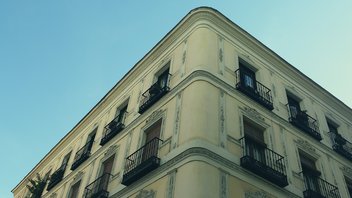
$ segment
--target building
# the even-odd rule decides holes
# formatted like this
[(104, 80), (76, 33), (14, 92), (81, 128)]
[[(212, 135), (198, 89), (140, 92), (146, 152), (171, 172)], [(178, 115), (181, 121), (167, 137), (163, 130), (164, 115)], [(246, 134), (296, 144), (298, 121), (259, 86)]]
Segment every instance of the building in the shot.
[(49, 179), (42, 194), (43, 198), (92, 197), (175, 198), (235, 197), (245, 198), (268, 197), (272, 198), (295, 197), (310, 197), (343, 198), (352, 197), (352, 110), (336, 98), (216, 10), (204, 6), (193, 10), (187, 15), (106, 94), (101, 100), (32, 170), (12, 191), (15, 198), (22, 198), (29, 194), (26, 186), (28, 179), (34, 178), (37, 173)]

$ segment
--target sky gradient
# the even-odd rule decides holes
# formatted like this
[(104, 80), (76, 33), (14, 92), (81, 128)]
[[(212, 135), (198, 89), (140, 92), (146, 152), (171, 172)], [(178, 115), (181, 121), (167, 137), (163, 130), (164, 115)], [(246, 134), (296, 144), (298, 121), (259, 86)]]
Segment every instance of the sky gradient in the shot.
[(70, 1), (66, 0), (54, 1), (39, 0), (35, 1), (0, 0), (0, 131), (1, 135), (0, 154), (2, 161), (0, 168), (0, 198), (12, 198), (11, 191), (23, 178), (49, 151), (115, 84), (135, 64), (169, 31), (192, 9), (201, 6), (209, 6), (215, 8), (244, 29), (291, 64), (338, 98), (352, 108), (351, 78), (352, 68), (352, 0), (333, 1), (327, 0), (293, 1), (234, 1), (191, 1), (151, 1), (147, 4), (140, 1), (114, 1), (110, 0), (98, 1), (89, 0), (83, 1)]

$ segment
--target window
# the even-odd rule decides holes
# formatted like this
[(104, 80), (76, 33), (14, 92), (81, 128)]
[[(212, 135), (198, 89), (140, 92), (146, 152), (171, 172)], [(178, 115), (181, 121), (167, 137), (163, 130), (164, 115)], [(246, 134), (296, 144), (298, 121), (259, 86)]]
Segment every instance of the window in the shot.
[(100, 142), (101, 147), (114, 137), (125, 128), (125, 125), (124, 125), (127, 112), (128, 105), (128, 101), (127, 101), (117, 109), (114, 119), (104, 127), (103, 137), (102, 138)]
[(352, 198), (352, 180), (346, 177), (345, 178), (347, 188), (350, 198)]
[(298, 117), (297, 116), (301, 111), (300, 105), (298, 100), (295, 99), (289, 95), (287, 95), (288, 103), (289, 110), (291, 114), (292, 117), (294, 118)]
[(61, 165), (50, 177), (49, 183), (47, 187), (47, 190), (50, 191), (50, 189), (51, 189), (61, 181), (64, 175), (69, 159), (71, 155), (71, 150), (69, 153), (65, 155), (62, 161)]
[(246, 147), (245, 149), (248, 156), (250, 156), (256, 160), (265, 164), (265, 151), (266, 145), (264, 142), (264, 132), (263, 134), (264, 129), (257, 125), (247, 120), (244, 120), (244, 135), (246, 143), (245, 145)]
[(162, 119), (160, 119), (152, 125), (146, 130), (145, 131), (145, 147), (143, 151), (142, 157), (142, 161), (148, 159), (153, 156), (157, 156), (158, 150), (158, 145), (155, 145), (159, 143), (160, 142), (155, 140), (156, 138), (160, 138), (161, 127), (162, 123)]
[(329, 130), (330, 134), (331, 133), (337, 134), (338, 132), (336, 125), (335, 125), (328, 121), (327, 123)]
[(49, 170), (44, 176), (43, 180), (46, 182), (49, 178), (51, 170)]
[(76, 182), (73, 186), (72, 184), (69, 194), (69, 196), (67, 197), (72, 198), (77, 198), (79, 193), (79, 189), (81, 181), (80, 179), (78, 182)]
[(169, 67), (159, 75), (157, 79), (157, 84), (158, 84), (160, 88), (166, 87), (168, 83), (169, 71)]
[(43, 181), (44, 179), (45, 183), (44, 190), (46, 185), (47, 185), (47, 181), (48, 181), (50, 176), (51, 170), (49, 170), (44, 176)]
[(96, 134), (97, 128), (96, 128), (88, 135), (86, 143), (87, 145), (88, 143), (87, 147), (87, 151), (88, 151), (90, 152), (93, 145)]
[(121, 183), (125, 185), (129, 185), (147, 174), (151, 171), (159, 167), (160, 163), (160, 159), (158, 156), (158, 151), (160, 142), (163, 142), (159, 139), (161, 131), (162, 119), (160, 119), (154, 123), (143, 132), (145, 132), (144, 137), (144, 145), (138, 149), (126, 158), (125, 162), (125, 166), (123, 178)]
[(112, 156), (105, 160), (102, 164), (101, 173), (100, 175), (102, 175), (106, 173), (111, 174), (112, 172), (113, 165), (114, 161), (115, 155), (112, 155)]
[(115, 118), (117, 118), (117, 123), (124, 123), (124, 121), (126, 116), (128, 105), (126, 105), (128, 104), (124, 105), (121, 107), (119, 107), (119, 108), (116, 112)]
[(166, 66), (155, 75), (156, 79), (153, 84), (149, 87), (149, 89), (145, 91), (142, 95), (140, 106), (138, 112), (141, 114), (154, 104), (166, 94), (170, 91), (169, 84), (169, 76), (170, 76), (169, 72), (169, 68), (170, 62), (165, 65)]
[(307, 194), (311, 194), (313, 192), (319, 193), (320, 191), (319, 181), (318, 179), (321, 174), (316, 168), (315, 161), (315, 160), (301, 153), (299, 155), (301, 163), (303, 178), (304, 176), (304, 181), (306, 190), (310, 192)]
[(69, 159), (71, 155), (71, 150), (63, 159), (61, 166), (62, 169), (65, 170), (68, 163)]
[(240, 62), (239, 65), (240, 70), (240, 74), (241, 82), (243, 82), (245, 87), (247, 88), (254, 89), (255, 91), (256, 87), (256, 83), (255, 72), (250, 69), (244, 65), (244, 64)]
[(146, 143), (155, 138), (159, 138), (160, 136), (161, 129), (162, 119), (160, 119), (152, 125), (146, 130), (145, 129), (146, 139), (145, 141)]

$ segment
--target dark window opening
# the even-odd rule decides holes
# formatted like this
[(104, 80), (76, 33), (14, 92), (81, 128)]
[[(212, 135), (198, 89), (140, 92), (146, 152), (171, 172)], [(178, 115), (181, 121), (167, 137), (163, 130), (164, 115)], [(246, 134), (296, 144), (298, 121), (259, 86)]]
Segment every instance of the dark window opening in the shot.
[(71, 187), (71, 189), (69, 194), (69, 198), (77, 198), (79, 193), (79, 189), (81, 181), (81, 180), (77, 182)]

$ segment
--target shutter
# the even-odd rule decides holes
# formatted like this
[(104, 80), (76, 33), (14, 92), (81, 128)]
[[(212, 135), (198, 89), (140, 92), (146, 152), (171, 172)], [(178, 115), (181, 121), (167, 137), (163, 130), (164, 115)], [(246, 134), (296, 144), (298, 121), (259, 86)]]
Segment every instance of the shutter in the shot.
[(103, 162), (103, 169), (102, 174), (107, 173), (111, 174), (114, 160), (114, 156), (116, 155), (114, 155), (108, 158), (108, 159)]
[(264, 134), (262, 130), (258, 127), (246, 121), (244, 121), (244, 133), (246, 137), (248, 137), (253, 140), (257, 142), (265, 144), (264, 143)]
[(160, 137), (160, 133), (161, 129), (162, 119), (159, 120), (146, 130), (146, 143), (155, 138), (159, 138)]

